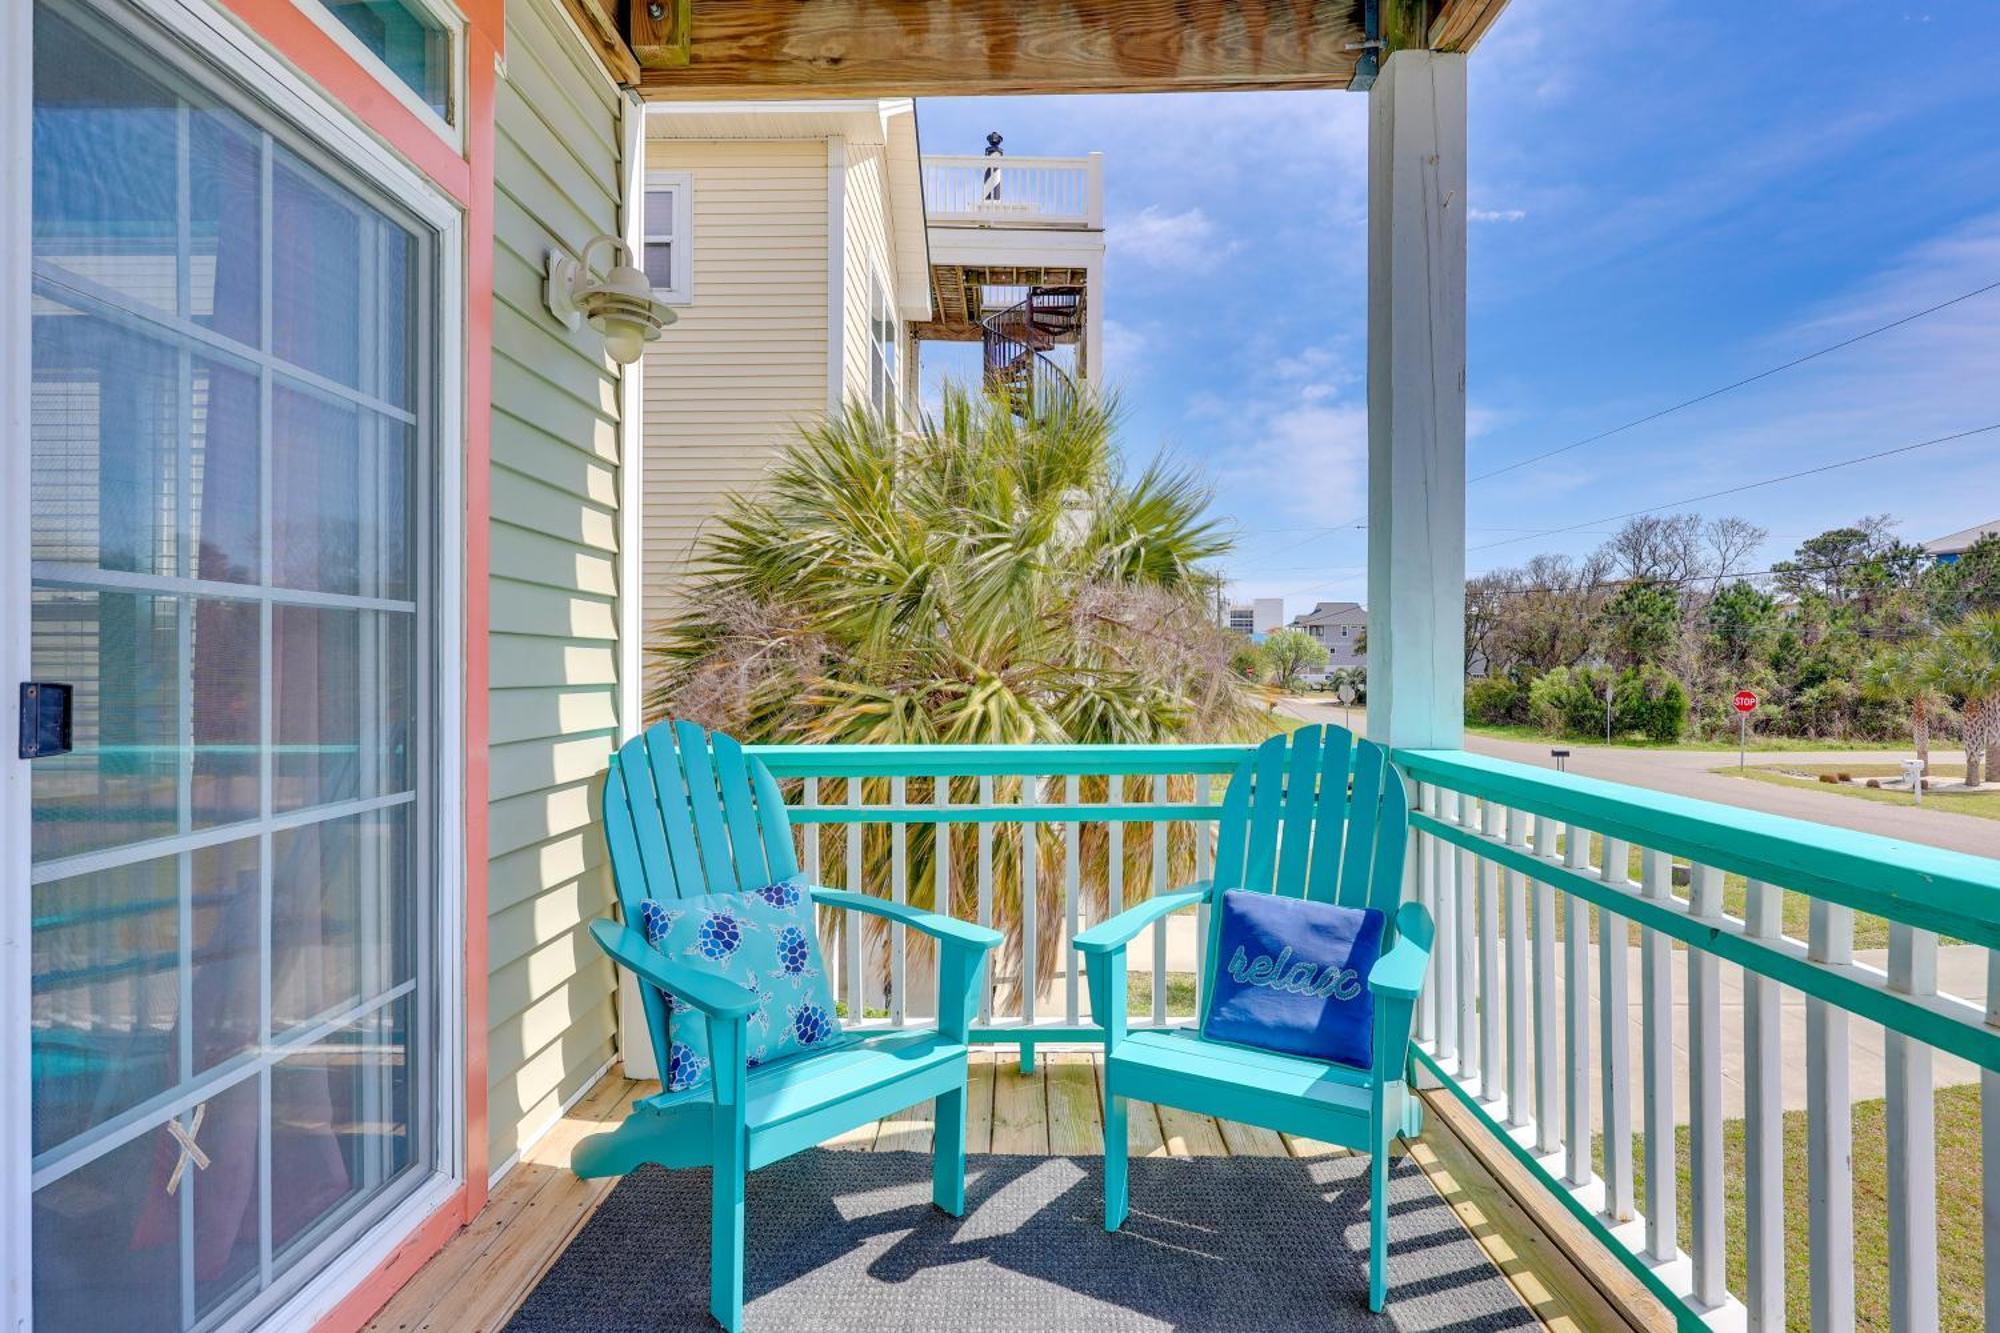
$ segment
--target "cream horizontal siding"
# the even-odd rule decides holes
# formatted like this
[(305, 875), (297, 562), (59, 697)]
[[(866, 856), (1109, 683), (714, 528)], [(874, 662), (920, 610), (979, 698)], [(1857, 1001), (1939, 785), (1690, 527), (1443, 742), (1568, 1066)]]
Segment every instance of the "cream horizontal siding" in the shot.
[(647, 167), (692, 173), (692, 301), (645, 360), (644, 605), (650, 633), (678, 610), (700, 536), (729, 493), (756, 488), (779, 448), (824, 412), (828, 394), (828, 208), (826, 143), (813, 139), (773, 141), (650, 141)]
[(542, 303), (543, 267), (551, 247), (576, 255), (594, 234), (619, 232), (618, 101), (614, 90), (571, 34), (552, 0), (518, 0), (508, 5), (506, 75), (497, 92), (490, 608), (488, 947), (489, 1152), (497, 1167), (546, 1126), (613, 1053), (615, 977), (587, 935), (587, 922), (608, 912), (613, 896), (596, 806), (600, 777), (617, 732), (618, 374), (594, 334), (564, 330)]

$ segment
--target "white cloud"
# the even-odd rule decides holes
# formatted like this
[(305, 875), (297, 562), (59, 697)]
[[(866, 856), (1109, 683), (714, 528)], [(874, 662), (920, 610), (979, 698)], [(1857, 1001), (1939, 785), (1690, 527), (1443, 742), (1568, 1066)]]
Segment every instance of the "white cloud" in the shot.
[(1468, 220), (1475, 223), (1484, 222), (1513, 223), (1524, 220), (1528, 213), (1523, 209), (1484, 210), (1472, 207), (1468, 212)]
[(1145, 361), (1151, 338), (1147, 330), (1139, 326), (1107, 317), (1102, 324), (1102, 356), (1104, 363), (1100, 378), (1115, 382), (1129, 382), (1136, 378)]
[(1198, 204), (1180, 212), (1168, 212), (1156, 205), (1149, 205), (1136, 214), (1111, 223), (1107, 228), (1106, 252), (1120, 260), (1129, 259), (1145, 265), (1187, 273), (1206, 273), (1239, 247), (1234, 241), (1224, 238), (1219, 227)]

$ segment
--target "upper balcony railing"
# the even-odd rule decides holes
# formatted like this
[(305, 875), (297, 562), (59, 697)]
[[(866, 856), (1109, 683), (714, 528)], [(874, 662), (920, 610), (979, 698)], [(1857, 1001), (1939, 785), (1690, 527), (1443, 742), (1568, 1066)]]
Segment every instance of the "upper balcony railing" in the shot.
[(927, 216), (931, 223), (1007, 227), (1102, 228), (1103, 222), (1102, 155), (1093, 153), (1085, 157), (1050, 157), (925, 155), (922, 160), (923, 189)]
[[(1684, 1326), (1781, 1328), (1811, 1305), (1813, 1328), (1854, 1328), (1858, 1282), (1885, 1293), (1893, 1328), (1938, 1328), (1942, 1276), (1964, 1300), (1964, 1268), (1984, 1269), (1984, 1319), (2000, 1328), (2000, 1229), (1986, 1228), (1982, 1254), (1940, 1265), (1940, 1231), (1962, 1243), (1968, 1223), (1939, 1215), (1937, 1075), (1980, 1079), (1985, 1144), (2000, 1144), (2000, 862), (1450, 751), (1397, 752), (1414, 808), (1406, 888), (1438, 921), (1432, 972), (1418, 1011), (1418, 1063), (1483, 1122), (1543, 1189), (1548, 1211), (1581, 1221)], [(1020, 1045), (1093, 1039), (1097, 1033), (1068, 941), (1123, 906), (1209, 876), (1220, 798), (1247, 745), (1158, 746), (757, 746), (788, 793), (806, 872), (817, 880), (1012, 928), (988, 979), (977, 1038)], [(919, 940), (897, 929), (831, 938), (827, 957), (852, 1023), (895, 1026), (933, 1012), (936, 990)], [(1206, 931), (1185, 912), (1161, 922), (1134, 955), (1132, 1012), (1141, 1024), (1189, 1024), (1198, 1012)], [(1949, 995), (1939, 983), (1940, 935), (1977, 956), (1984, 995)], [(1979, 1184), (1986, 1218), (2000, 1216), (2000, 1167), (1976, 1143), (1946, 1166)], [(1885, 1094), (1886, 1154), (1857, 1151), (1857, 1101)], [(1786, 1251), (1806, 1230), (1810, 1281), (1787, 1286)], [(1888, 1261), (1869, 1273), (1856, 1239), (1884, 1226)], [(1804, 1125), (1785, 1103), (1785, 1084), (1805, 1089)], [(1886, 943), (1885, 966), (1857, 955), (1866, 941)]]

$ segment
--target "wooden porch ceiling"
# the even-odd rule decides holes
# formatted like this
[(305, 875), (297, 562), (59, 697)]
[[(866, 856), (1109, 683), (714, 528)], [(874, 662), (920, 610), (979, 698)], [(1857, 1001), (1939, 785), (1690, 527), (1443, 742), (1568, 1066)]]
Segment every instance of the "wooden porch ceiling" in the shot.
[[(1366, 40), (1365, 0), (663, 0), (566, 0), (619, 78), (657, 100), (974, 95), (1345, 88), (1354, 83)], [(1469, 50), (1487, 30), (1506, 0), (1379, 0), (1379, 30), (1389, 49)]]

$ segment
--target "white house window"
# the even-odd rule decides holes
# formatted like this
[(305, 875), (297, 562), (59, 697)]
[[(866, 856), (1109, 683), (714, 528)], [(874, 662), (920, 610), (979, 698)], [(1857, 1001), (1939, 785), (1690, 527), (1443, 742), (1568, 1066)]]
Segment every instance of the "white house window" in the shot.
[(897, 357), (900, 331), (888, 290), (878, 275), (871, 284), (870, 321), (870, 403), (879, 412), (892, 417), (898, 396)]
[(654, 172), (648, 174), (644, 212), (643, 266), (658, 298), (677, 304), (692, 301), (691, 260), (691, 219), (692, 175), (685, 172)]
[(462, 144), (458, 113), (462, 100), (463, 20), (446, 0), (295, 0), (301, 10), (374, 74), (407, 105), (432, 123), (456, 145)]

